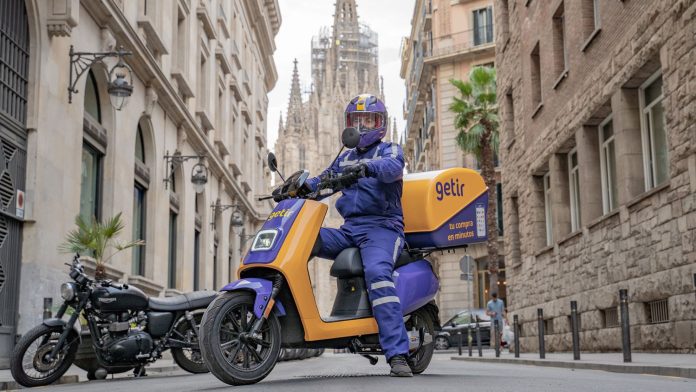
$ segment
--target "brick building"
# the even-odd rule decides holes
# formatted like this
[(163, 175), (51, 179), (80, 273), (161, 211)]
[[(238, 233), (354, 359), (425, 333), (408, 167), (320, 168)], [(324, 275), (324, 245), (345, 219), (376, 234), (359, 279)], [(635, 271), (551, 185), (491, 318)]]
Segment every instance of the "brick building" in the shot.
[(520, 316), (522, 349), (537, 350), (537, 307), (544, 310), (547, 349), (569, 351), (571, 344), (569, 317), (571, 300), (577, 300), (581, 317), (581, 346), (583, 350), (619, 350), (621, 346), (617, 307), (619, 289), (628, 289), (632, 345), (635, 350), (696, 351), (696, 167), (696, 1), (520, 0), (498, 0), (495, 7), (499, 107), (502, 115), (501, 149), (506, 237), (505, 253), (511, 314)]

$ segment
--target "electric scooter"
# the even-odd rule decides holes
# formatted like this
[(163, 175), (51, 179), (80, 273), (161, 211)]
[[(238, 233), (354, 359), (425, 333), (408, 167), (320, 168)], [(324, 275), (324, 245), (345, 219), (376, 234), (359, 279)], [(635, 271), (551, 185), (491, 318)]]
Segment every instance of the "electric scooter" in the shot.
[[(321, 178), (316, 190), (312, 192), (305, 183), (309, 175), (308, 171), (298, 171), (292, 175), (267, 198), (273, 198), (278, 204), (255, 236), (238, 272), (240, 279), (222, 288), (222, 292), (206, 309), (200, 324), (200, 347), (206, 365), (217, 378), (230, 385), (254, 384), (262, 380), (274, 369), (281, 348), (339, 348), (367, 357), (373, 365), (379, 361), (375, 355), (382, 354), (378, 336), (378, 326), (373, 316), (364, 279), (362, 261), (358, 247), (345, 249), (335, 259), (329, 274), (337, 279), (337, 292), (331, 315), (325, 318), (320, 316), (309, 275), (308, 264), (322, 246), (319, 231), (328, 209), (327, 205), (316, 200), (355, 184), (364, 173), (341, 175), (332, 173)], [(427, 257), (431, 252), (461, 247), (486, 240), (487, 188), (477, 171), (461, 168), (405, 175), (402, 203), (407, 244), (395, 263), (393, 276), (409, 339), (409, 364), (414, 374), (425, 372), (433, 355), (435, 330), (440, 328), (439, 311), (434, 301), (440, 281)], [(360, 134), (353, 128), (345, 128), (342, 137), (344, 147), (356, 148)], [(271, 152), (268, 161), (272, 171), (277, 171), (277, 160)]]

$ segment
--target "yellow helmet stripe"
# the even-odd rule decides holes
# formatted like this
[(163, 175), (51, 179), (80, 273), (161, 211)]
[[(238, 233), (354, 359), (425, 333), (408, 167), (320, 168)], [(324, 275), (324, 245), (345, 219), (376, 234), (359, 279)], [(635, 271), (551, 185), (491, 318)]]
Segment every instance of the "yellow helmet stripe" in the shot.
[(360, 111), (364, 111), (365, 109), (365, 103), (367, 99), (369, 96), (369, 94), (361, 94), (358, 99), (357, 106), (356, 104), (356, 109)]

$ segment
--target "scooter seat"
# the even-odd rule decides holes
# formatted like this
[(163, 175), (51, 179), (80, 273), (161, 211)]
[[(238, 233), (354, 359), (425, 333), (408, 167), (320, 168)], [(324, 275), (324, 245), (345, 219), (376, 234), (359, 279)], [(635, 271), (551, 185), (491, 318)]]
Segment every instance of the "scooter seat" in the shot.
[[(345, 278), (360, 277), (364, 276), (363, 266), (360, 251), (356, 246), (351, 248), (347, 248), (340, 252), (333, 264), (330, 271), (330, 275), (337, 278)], [(395, 269), (407, 264), (420, 260), (420, 258), (411, 254), (404, 248), (396, 261), (394, 268)]]
[(200, 308), (207, 307), (218, 294), (216, 291), (206, 290), (202, 291), (197, 291), (175, 296), (162, 298), (154, 297), (149, 298), (149, 309), (157, 311), (175, 311), (196, 309)]

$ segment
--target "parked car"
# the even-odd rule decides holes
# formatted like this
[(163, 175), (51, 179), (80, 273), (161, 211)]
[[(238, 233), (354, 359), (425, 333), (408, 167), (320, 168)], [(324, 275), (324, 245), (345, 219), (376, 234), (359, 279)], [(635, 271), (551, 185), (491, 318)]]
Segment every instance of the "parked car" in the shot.
[[(461, 311), (444, 323), (441, 330), (436, 331), (435, 346), (436, 350), (443, 350), (458, 345), (458, 333), (462, 332), (462, 345), (466, 347), (468, 337), (467, 328), (471, 328), (472, 338), (472, 345), (476, 345), (476, 337), (475, 333), (476, 323), (478, 320), (482, 345), (491, 345), (491, 317), (487, 315), (484, 309), (467, 309)], [(513, 333), (506, 320), (504, 320), (503, 335), (501, 346), (506, 346), (513, 338)]]

